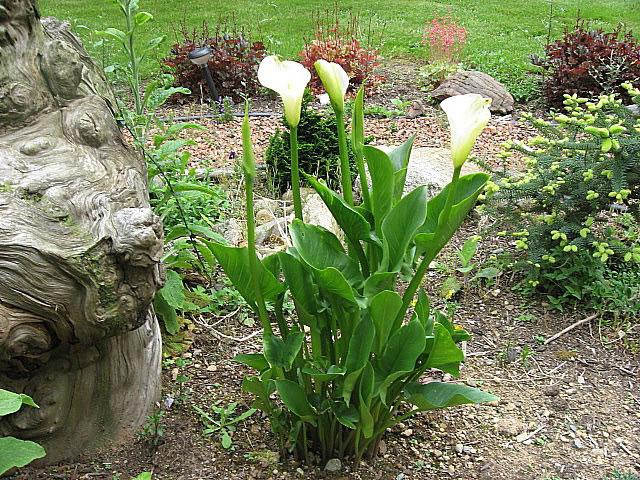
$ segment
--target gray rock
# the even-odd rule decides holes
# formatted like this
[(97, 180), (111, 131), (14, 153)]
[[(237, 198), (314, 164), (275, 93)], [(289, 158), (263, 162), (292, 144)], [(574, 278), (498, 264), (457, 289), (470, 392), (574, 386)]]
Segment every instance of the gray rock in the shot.
[(499, 418), (495, 426), (497, 433), (511, 437), (515, 437), (516, 436), (525, 430), (526, 426), (522, 421), (517, 418), (513, 417), (506, 417), (502, 418)]
[(302, 203), (302, 212), (305, 223), (320, 226), (330, 231), (340, 238), (341, 236), (341, 232), (337, 223), (321, 198), (317, 193), (313, 192), (303, 196)]
[(463, 71), (454, 74), (441, 83), (439, 87), (432, 91), (430, 95), (437, 100), (443, 100), (452, 96), (473, 93), (479, 94), (492, 100), (490, 110), (495, 113), (506, 114), (513, 112), (514, 108), (514, 98), (506, 89), (502, 84), (486, 73), (477, 71)]
[(245, 227), (239, 220), (231, 218), (212, 227), (212, 230), (224, 237), (230, 245), (237, 246), (241, 244), (244, 238)]
[(342, 467), (341, 461), (337, 458), (333, 458), (328, 461), (324, 469), (326, 471), (332, 473), (336, 473), (340, 471), (341, 471)]

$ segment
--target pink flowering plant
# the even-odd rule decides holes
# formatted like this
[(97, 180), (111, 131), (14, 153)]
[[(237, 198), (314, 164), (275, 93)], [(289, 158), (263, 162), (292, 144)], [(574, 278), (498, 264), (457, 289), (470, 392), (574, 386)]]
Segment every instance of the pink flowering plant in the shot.
[(440, 62), (452, 64), (459, 63), (462, 51), (467, 38), (467, 32), (465, 28), (457, 23), (450, 15), (437, 17), (426, 23), (423, 34), (422, 44), (429, 47), (429, 57), (432, 62)]

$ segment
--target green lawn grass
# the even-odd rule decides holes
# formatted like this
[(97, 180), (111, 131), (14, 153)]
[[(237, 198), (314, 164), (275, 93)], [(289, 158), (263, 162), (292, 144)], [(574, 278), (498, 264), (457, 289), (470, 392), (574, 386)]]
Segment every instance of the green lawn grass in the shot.
[[(339, 0), (340, 10), (360, 13), (363, 23), (368, 24), (370, 19), (379, 32), (384, 28), (382, 55), (390, 57), (407, 57), (426, 62), (426, 49), (419, 44), (424, 23), (435, 16), (449, 13), (468, 30), (468, 40), (464, 53), (465, 63), (491, 74), (503, 81), (518, 98), (529, 98), (534, 94), (532, 81), (525, 73), (530, 69), (529, 56), (534, 53), (541, 53), (551, 25), (551, 38), (558, 38), (564, 27), (573, 25), (578, 15), (590, 21), (592, 26), (611, 30), (621, 21), (631, 29), (640, 29), (640, 0), (493, 0), (452, 0), (445, 2), (422, 0)], [(169, 37), (163, 48), (163, 54), (169, 51), (176, 30), (183, 18), (190, 27), (200, 26), (205, 19), (213, 26), (221, 16), (235, 15), (238, 24), (246, 26), (265, 41), (270, 51), (292, 58), (301, 50), (305, 39), (313, 35), (312, 14), (320, 9), (332, 8), (333, 0), (191, 0), (187, 2), (163, 0), (140, 0), (141, 7), (155, 15), (155, 23), (146, 29), (144, 36), (149, 37), (164, 33)], [(93, 29), (101, 29), (111, 26), (121, 26), (122, 20), (112, 0), (39, 0), (43, 15), (53, 15)], [(149, 75), (156, 66), (148, 64), (144, 72)], [(86, 29), (78, 29), (82, 36), (87, 37)], [(553, 4), (553, 16), (548, 15)]]

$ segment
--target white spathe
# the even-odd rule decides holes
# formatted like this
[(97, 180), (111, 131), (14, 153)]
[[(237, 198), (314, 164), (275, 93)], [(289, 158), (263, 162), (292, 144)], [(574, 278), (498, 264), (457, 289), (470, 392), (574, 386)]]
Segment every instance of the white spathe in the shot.
[(342, 66), (336, 63), (323, 60), (317, 60), (314, 65), (319, 76), (328, 95), (333, 108), (336, 113), (344, 113), (344, 100), (349, 84), (349, 78)]
[(491, 117), (489, 107), (491, 100), (478, 94), (464, 94), (450, 97), (441, 102), (441, 107), (447, 116), (450, 127), (452, 160), (455, 168), (461, 167), (467, 159), (474, 145), (477, 138), (487, 125)]
[(284, 107), (285, 117), (290, 127), (297, 127), (299, 123), (302, 101), (305, 89), (311, 78), (311, 74), (302, 64), (292, 61), (283, 61), (276, 55), (264, 57), (259, 66), (258, 73), (259, 82), (265, 87), (274, 91), (281, 97)]

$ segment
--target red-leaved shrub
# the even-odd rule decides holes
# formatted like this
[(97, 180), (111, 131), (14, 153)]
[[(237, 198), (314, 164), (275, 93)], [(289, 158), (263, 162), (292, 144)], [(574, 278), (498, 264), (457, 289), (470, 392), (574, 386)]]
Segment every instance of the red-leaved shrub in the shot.
[(452, 64), (459, 63), (461, 53), (467, 38), (467, 34), (466, 29), (455, 22), (449, 14), (445, 16), (437, 17), (426, 24), (423, 33), (422, 44), (429, 47), (429, 57), (432, 62), (440, 62)]
[(340, 21), (340, 13), (336, 3), (333, 10), (328, 10), (323, 13), (318, 12), (314, 16), (314, 36), (312, 40), (306, 41), (304, 48), (300, 54), (301, 62), (312, 74), (311, 87), (315, 93), (322, 91), (322, 84), (314, 68), (314, 63), (318, 60), (322, 59), (340, 64), (350, 78), (350, 90), (355, 91), (366, 79), (367, 93), (373, 92), (384, 78), (375, 72), (380, 63), (378, 50), (371, 46), (373, 36), (370, 22), (367, 35), (363, 35), (359, 16), (351, 13), (347, 24)]
[(619, 93), (626, 97), (626, 91), (619, 86), (626, 81), (636, 84), (640, 81), (640, 45), (631, 32), (623, 32), (621, 24), (612, 32), (605, 33), (602, 29), (590, 30), (583, 20), (578, 20), (573, 31), (565, 30), (563, 38), (548, 44), (545, 48), (546, 57), (532, 57), (533, 63), (543, 68), (545, 72), (544, 91), (547, 102), (552, 106), (562, 107), (563, 94), (577, 94), (583, 97), (593, 97), (603, 93)]
[(176, 34), (181, 39), (172, 47), (171, 54), (163, 60), (163, 64), (172, 69), (178, 86), (189, 88), (195, 96), (200, 95), (201, 90), (206, 93), (207, 89), (206, 82), (203, 78), (201, 68), (193, 64), (188, 57), (189, 52), (205, 45), (210, 47), (213, 53), (209, 63), (209, 67), (219, 94), (224, 97), (230, 97), (237, 102), (241, 101), (243, 95), (250, 96), (254, 94), (259, 86), (257, 76), (258, 65), (266, 54), (263, 42), (248, 40), (245, 32), (234, 25), (228, 29), (225, 23), (218, 24), (214, 35), (210, 35), (208, 23), (204, 22), (201, 30), (194, 29), (190, 32), (183, 23)]

